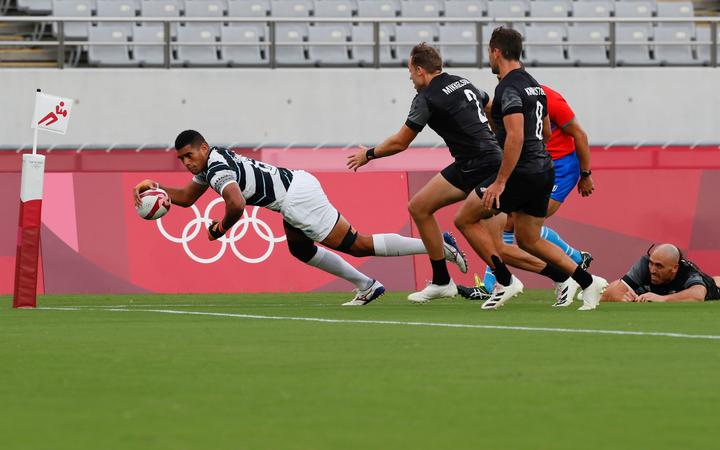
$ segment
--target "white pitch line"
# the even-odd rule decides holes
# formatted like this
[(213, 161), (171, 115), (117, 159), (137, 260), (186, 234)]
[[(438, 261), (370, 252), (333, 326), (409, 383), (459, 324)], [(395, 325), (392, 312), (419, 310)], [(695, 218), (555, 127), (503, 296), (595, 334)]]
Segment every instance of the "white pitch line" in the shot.
[(156, 309), (143, 309), (109, 308), (96, 309), (72, 307), (41, 307), (37, 310), (79, 311), (139, 312), (184, 315), (190, 315), (239, 318), (251, 319), (298, 321), (345, 324), (343, 323), (360, 324), (398, 325), (412, 326), (499, 330), (589, 334), (614, 335), (645, 336), (694, 339), (709, 340), (720, 340), (720, 335), (700, 335), (680, 333), (639, 331), (562, 328), (517, 326), (448, 323), (426, 322), (412, 322), (380, 320), (331, 319), (312, 317), (274, 316), (247, 314), (223, 313), (196, 311), (187, 311)]

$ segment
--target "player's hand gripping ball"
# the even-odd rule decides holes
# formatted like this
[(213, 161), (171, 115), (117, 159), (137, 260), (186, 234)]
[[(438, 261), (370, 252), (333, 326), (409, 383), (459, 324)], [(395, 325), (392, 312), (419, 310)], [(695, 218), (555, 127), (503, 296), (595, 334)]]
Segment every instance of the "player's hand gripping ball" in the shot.
[(164, 216), (169, 210), (171, 206), (171, 201), (166, 191), (158, 188), (144, 190), (139, 195), (141, 203), (135, 207), (141, 218), (148, 220), (156, 220)]

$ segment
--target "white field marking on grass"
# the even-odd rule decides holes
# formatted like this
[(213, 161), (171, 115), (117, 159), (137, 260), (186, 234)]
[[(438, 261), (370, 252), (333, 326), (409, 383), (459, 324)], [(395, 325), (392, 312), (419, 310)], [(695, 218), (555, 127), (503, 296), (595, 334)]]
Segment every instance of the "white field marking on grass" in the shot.
[(99, 311), (122, 312), (139, 312), (182, 315), (192, 315), (252, 319), (298, 321), (345, 324), (343, 323), (359, 324), (399, 325), (412, 326), (499, 330), (568, 333), (614, 335), (645, 336), (713, 340), (720, 340), (720, 335), (698, 335), (681, 333), (640, 331), (562, 328), (471, 324), (424, 322), (412, 322), (380, 320), (331, 319), (312, 317), (274, 316), (247, 314), (225, 313), (195, 311), (187, 311), (156, 309), (143, 309), (109, 308), (95, 309), (71, 307), (41, 307), (36, 310), (73, 311)]
[[(129, 308), (142, 307), (219, 307), (234, 307), (239, 306), (234, 303), (222, 304), (131, 304), (103, 305), (61, 305), (57, 307), (45, 307), (44, 309), (61, 308), (94, 309), (100, 310), (103, 309)], [(263, 303), (261, 307), (287, 307), (288, 303)], [(301, 307), (325, 306), (329, 305), (325, 303), (302, 303)], [(42, 307), (35, 309), (43, 309)]]

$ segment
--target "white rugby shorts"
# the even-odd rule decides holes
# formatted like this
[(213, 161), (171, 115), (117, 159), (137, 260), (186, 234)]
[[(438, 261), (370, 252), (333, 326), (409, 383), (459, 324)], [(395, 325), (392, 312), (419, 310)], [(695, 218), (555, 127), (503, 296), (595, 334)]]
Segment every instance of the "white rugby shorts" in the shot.
[(293, 178), (282, 204), (280, 211), (285, 221), (302, 232), (315, 242), (320, 242), (328, 236), (338, 221), (339, 214), (337, 210), (330, 202), (316, 177), (309, 173), (301, 170), (295, 170), (293, 174)]

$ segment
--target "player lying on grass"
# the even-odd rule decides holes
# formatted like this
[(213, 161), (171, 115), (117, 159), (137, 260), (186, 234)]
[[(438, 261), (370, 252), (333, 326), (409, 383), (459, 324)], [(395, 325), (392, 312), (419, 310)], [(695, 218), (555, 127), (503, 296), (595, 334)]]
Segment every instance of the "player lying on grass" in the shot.
[[(201, 134), (193, 130), (185, 130), (177, 136), (175, 143), (178, 158), (194, 176), (185, 187), (178, 188), (161, 185), (152, 180), (143, 180), (134, 189), (133, 194), (136, 205), (140, 202), (139, 194), (148, 189), (159, 187), (167, 192), (172, 202), (180, 207), (191, 207), (210, 186), (225, 200), (225, 214), (223, 218), (213, 221), (207, 230), (210, 241), (223, 237), (241, 217), (246, 205), (260, 206), (281, 213), (290, 253), (300, 261), (347, 280), (356, 286), (356, 296), (344, 306), (360, 306), (369, 303), (383, 294), (385, 290), (382, 284), (360, 272), (338, 255), (314, 244), (319, 243), (325, 246), (356, 257), (373, 256), (402, 256), (428, 253), (421, 240), (390, 233), (367, 235), (359, 234), (329, 201), (318, 180), (308, 172), (275, 167), (237, 154), (225, 148), (210, 147)], [(466, 262), (453, 237), (444, 232), (442, 248), (445, 259), (456, 264), (464, 274), (467, 270)]]
[(701, 271), (695, 264), (685, 259), (679, 249), (672, 244), (661, 244), (650, 251), (639, 259), (622, 278), (611, 283), (601, 298), (601, 301), (628, 302), (681, 302), (715, 300), (720, 300), (720, 276), (710, 276)]

